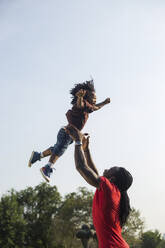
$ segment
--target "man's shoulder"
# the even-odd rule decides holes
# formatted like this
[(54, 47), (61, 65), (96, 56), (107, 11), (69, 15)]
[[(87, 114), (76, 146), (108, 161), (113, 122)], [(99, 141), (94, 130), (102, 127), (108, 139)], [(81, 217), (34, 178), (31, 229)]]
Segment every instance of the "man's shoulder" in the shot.
[(103, 176), (100, 176), (99, 178), (100, 186), (103, 185), (105, 187), (112, 187), (112, 182), (111, 184), (110, 180)]

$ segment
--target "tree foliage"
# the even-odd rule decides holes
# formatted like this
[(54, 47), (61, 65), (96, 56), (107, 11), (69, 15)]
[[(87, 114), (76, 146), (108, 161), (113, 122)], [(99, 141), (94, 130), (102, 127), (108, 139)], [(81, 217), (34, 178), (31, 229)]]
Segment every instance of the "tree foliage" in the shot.
[(0, 203), (0, 247), (6, 248), (11, 247), (19, 248), (24, 243), (25, 235), (25, 225), (26, 223), (22, 215), (23, 211), (23, 207), (18, 203), (16, 195), (14, 191), (12, 190), (10, 194), (2, 197)]
[(161, 239), (160, 243), (158, 244), (157, 248), (165, 248), (165, 240)]
[(126, 224), (123, 228), (122, 234), (123, 236), (130, 246), (131, 247), (136, 248), (140, 247), (141, 242), (140, 238), (144, 228), (144, 222), (140, 215), (140, 211), (135, 209), (136, 208), (132, 208), (131, 212), (130, 213), (129, 217)]
[(0, 247), (7, 248), (21, 248), (25, 247), (32, 248), (57, 248), (81, 247), (81, 242), (75, 236), (76, 231), (82, 223), (91, 222), (91, 210), (93, 194), (84, 188), (79, 188), (78, 192), (74, 192), (66, 195), (63, 200), (55, 185), (52, 187), (45, 183), (42, 183), (34, 188), (30, 187), (24, 190), (17, 192), (12, 190), (6, 195), (1, 198), (0, 205)]
[[(82, 247), (81, 241), (76, 236), (77, 231), (80, 230), (83, 224), (92, 224), (92, 205), (93, 193), (84, 188), (79, 188), (77, 192), (73, 192), (68, 194), (63, 198), (58, 191), (56, 186), (51, 186), (45, 183), (42, 183), (33, 188), (29, 186), (27, 189), (17, 192), (13, 189), (5, 195), (1, 197), (0, 204), (0, 247), (5, 248), (73, 248)], [(161, 248), (165, 248), (165, 242), (161, 239), (159, 231), (151, 232), (151, 231), (143, 233), (143, 227), (144, 223), (140, 216), (140, 212), (134, 209), (132, 209), (129, 219), (123, 229), (123, 236), (129, 244), (131, 248), (143, 248), (148, 247)], [(89, 241), (89, 247), (94, 248), (98, 247), (97, 240), (92, 238)]]
[(158, 230), (154, 230), (156, 231), (148, 231), (143, 233), (141, 237), (142, 243), (142, 248), (148, 248), (148, 247), (152, 248), (156, 248), (160, 245), (162, 238), (161, 240), (161, 235)]

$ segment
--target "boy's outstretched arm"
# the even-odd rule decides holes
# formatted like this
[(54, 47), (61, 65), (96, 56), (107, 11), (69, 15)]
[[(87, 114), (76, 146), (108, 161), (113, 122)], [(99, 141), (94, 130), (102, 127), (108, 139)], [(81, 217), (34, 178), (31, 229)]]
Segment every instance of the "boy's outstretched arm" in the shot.
[(94, 108), (95, 111), (110, 103), (111, 102), (110, 98), (106, 98), (104, 101), (99, 103), (94, 106), (97, 108)]

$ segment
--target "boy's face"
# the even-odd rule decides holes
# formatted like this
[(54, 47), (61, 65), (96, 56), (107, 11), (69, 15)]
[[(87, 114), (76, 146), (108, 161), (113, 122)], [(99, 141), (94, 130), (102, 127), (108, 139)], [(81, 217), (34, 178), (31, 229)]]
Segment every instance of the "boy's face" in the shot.
[(93, 90), (92, 92), (88, 91), (86, 92), (87, 100), (90, 104), (96, 104), (96, 94)]

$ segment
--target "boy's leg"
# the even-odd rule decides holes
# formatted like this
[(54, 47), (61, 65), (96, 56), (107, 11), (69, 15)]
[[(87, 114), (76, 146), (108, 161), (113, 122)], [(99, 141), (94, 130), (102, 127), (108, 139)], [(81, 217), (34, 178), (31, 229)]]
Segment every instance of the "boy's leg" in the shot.
[(29, 167), (31, 167), (33, 163), (37, 162), (35, 161), (40, 161), (41, 159), (41, 153), (33, 151), (30, 157), (28, 164)]
[(50, 163), (54, 164), (57, 160), (57, 159), (60, 157), (55, 154), (52, 154), (49, 160)]
[(59, 157), (60, 156), (55, 155), (57, 154), (52, 154), (50, 158), (48, 163), (43, 167), (40, 169), (40, 171), (45, 180), (48, 182), (50, 181), (50, 175), (52, 174), (53, 170), (53, 166), (55, 162), (56, 162)]
[(53, 165), (57, 161), (59, 157), (63, 155), (67, 148), (72, 142), (73, 144), (73, 141), (71, 137), (66, 133), (65, 128), (61, 128), (58, 133), (57, 138), (57, 143), (55, 145), (53, 149), (51, 149), (51, 156), (49, 160), (49, 164), (50, 163)]
[[(42, 174), (46, 181), (50, 182), (50, 175), (52, 172), (53, 166), (54, 164), (60, 156), (62, 156), (65, 151), (67, 148), (73, 141), (70, 136), (66, 133), (64, 128), (61, 128), (58, 133), (57, 138), (57, 143), (54, 145), (53, 150), (51, 147), (51, 156), (49, 160), (48, 164), (47, 164), (43, 167), (40, 170)], [(46, 152), (45, 154), (47, 154)]]
[(49, 148), (45, 150), (41, 153), (41, 157), (43, 158), (51, 155), (52, 153), (51, 148)]
[(28, 166), (31, 167), (33, 163), (36, 163), (34, 162), (39, 161), (43, 158), (51, 155), (52, 153), (52, 148), (54, 147), (51, 147), (47, 149), (41, 153), (34, 151), (32, 153), (29, 161)]

